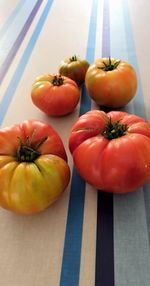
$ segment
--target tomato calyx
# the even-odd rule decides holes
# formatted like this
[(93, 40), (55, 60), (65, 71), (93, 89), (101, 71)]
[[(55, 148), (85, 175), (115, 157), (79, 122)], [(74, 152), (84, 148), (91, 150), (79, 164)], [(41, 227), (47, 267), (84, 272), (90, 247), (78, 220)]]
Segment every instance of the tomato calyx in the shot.
[(64, 78), (60, 75), (54, 75), (53, 79), (52, 80), (52, 84), (55, 86), (59, 86), (63, 85), (64, 81)]
[(75, 55), (73, 56), (70, 58), (69, 57), (70, 62), (73, 62), (78, 60), (77, 56)]
[(34, 162), (41, 154), (38, 150), (38, 149), (47, 139), (47, 137), (43, 137), (34, 148), (32, 147), (31, 142), (29, 138), (29, 136), (28, 138), (27, 136), (25, 144), (24, 142), (23, 144), (20, 138), (17, 138), (20, 140), (20, 144), (18, 149), (17, 152), (17, 161), (21, 163), (22, 162)]
[(109, 56), (109, 60), (107, 64), (104, 60), (103, 62), (104, 66), (102, 67), (97, 67), (105, 71), (111, 71), (117, 68), (121, 61), (119, 60), (113, 61), (112, 63), (112, 60)]
[(111, 140), (122, 136), (125, 135), (128, 128), (126, 124), (122, 124), (121, 125), (120, 120), (116, 121), (117, 122), (112, 123), (111, 117), (110, 117), (106, 126), (102, 133), (103, 136), (108, 139)]

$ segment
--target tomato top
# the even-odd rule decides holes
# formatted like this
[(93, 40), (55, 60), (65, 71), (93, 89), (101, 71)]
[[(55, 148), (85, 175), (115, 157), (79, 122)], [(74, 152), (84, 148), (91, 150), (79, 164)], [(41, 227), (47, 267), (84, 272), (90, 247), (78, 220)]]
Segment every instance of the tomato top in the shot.
[(68, 87), (68, 85), (77, 87), (76, 83), (69, 78), (65, 76), (61, 76), (60, 74), (54, 74), (50, 73), (48, 74), (44, 74), (40, 76), (37, 77), (34, 82), (32, 86), (32, 92), (33, 92), (37, 89), (41, 87), (43, 87), (43, 85), (50, 89), (51, 88), (55, 89), (63, 86), (63, 87), (67, 85)]
[(120, 140), (122, 136), (130, 134), (140, 134), (146, 136), (150, 139), (150, 124), (142, 118), (138, 116), (119, 111), (112, 111), (106, 114), (105, 112), (97, 110), (92, 110), (82, 115), (72, 128), (71, 133), (69, 140), (69, 147), (72, 154), (78, 146), (88, 139), (96, 136), (100, 136), (104, 137), (108, 145), (110, 140), (118, 139)]
[(7, 127), (0, 130), (0, 155), (7, 155), (15, 157), (17, 161), (22, 162), (22, 161), (29, 162), (33, 161), (39, 156), (45, 154), (51, 154), (56, 155), (67, 161), (67, 156), (61, 139), (55, 130), (50, 125), (38, 120), (26, 120), (21, 124), (17, 124), (10, 127)]

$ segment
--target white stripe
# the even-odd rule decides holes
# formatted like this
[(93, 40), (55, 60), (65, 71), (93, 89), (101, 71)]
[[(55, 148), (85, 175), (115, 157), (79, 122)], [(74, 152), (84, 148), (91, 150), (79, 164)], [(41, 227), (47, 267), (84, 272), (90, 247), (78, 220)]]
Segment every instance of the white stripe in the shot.
[(0, 28), (1, 29), (7, 20), (10, 16), (14, 9), (14, 7), (16, 7), (20, 1), (18, 0), (11, 0), (11, 6), (10, 4), (6, 6), (6, 2), (5, 0), (1, 0), (0, 3)]
[[(14, 58), (10, 67), (1, 85), (0, 101), (1, 101), (6, 90), (17, 67), (25, 49), (29, 41), (36, 26), (42, 12), (43, 11), (47, 1), (46, 0), (41, 4), (40, 8), (37, 13), (28, 32), (21, 45), (15, 57)], [(27, 85), (25, 85), (24, 87), (25, 89)]]

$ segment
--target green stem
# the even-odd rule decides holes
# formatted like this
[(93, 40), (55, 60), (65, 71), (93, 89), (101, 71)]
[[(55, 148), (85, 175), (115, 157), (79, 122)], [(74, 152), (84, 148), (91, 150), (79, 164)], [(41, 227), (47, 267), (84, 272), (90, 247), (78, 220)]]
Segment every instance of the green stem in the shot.
[(69, 59), (70, 61), (71, 62), (79, 60), (78, 59), (76, 55), (73, 56)]
[(52, 80), (52, 84), (55, 86), (59, 86), (63, 85), (64, 79), (61, 75), (55, 75)]
[(112, 63), (112, 61), (110, 57), (109, 56), (109, 61), (106, 63), (107, 62), (103, 61), (104, 66), (102, 67), (98, 67), (98, 68), (103, 70), (106, 71), (111, 71), (117, 68), (121, 61), (120, 60), (116, 60), (116, 61)]
[(111, 116), (110, 119), (109, 119), (107, 124), (104, 130), (103, 131), (102, 135), (106, 138), (110, 140), (120, 137), (126, 134), (126, 132), (128, 128), (126, 124), (121, 124), (119, 120), (113, 123), (112, 124)]
[(20, 144), (17, 151), (17, 161), (20, 162), (34, 162), (41, 154), (38, 150), (38, 149), (47, 139), (47, 137), (43, 137), (39, 142), (34, 148), (31, 145), (31, 143), (28, 136), (26, 139), (26, 140), (25, 144), (21, 142), (21, 140), (19, 137), (20, 143)]

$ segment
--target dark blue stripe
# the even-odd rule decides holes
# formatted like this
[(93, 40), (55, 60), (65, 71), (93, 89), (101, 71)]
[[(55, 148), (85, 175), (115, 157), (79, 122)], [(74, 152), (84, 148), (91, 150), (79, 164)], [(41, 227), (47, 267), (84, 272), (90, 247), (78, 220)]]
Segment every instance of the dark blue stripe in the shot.
[(1, 124), (7, 111), (14, 94), (22, 76), (26, 66), (32, 53), (34, 47), (36, 43), (44, 24), (48, 15), (50, 9), (53, 2), (53, 0), (49, 0), (47, 3), (35, 29), (29, 42), (24, 52), (20, 61), (7, 89), (2, 99), (0, 106), (0, 124)]
[(38, 0), (30, 14), (22, 29), (14, 43), (12, 47), (10, 47), (10, 50), (7, 56), (0, 69), (0, 84), (1, 84), (15, 56), (20, 46), (28, 31), (36, 14), (40, 7), (43, 1), (44, 0)]
[[(71, 185), (70, 192), (70, 196), (67, 221), (63, 255), (61, 275), (60, 282), (60, 286), (64, 286), (68, 285), (73, 286), (78, 286), (79, 284), (80, 267), (81, 249), (82, 242), (83, 220), (84, 211), (85, 191), (85, 182), (78, 174), (75, 168), (73, 168), (73, 172)], [(89, 33), (87, 47), (86, 59), (90, 62), (93, 62), (95, 53), (96, 29), (97, 10), (98, 0), (94, 0), (93, 2), (90, 20)], [(91, 109), (91, 101), (86, 91), (85, 87), (83, 85), (81, 98), (80, 111), (79, 115), (83, 114)]]
[(113, 225), (113, 194), (100, 191), (98, 191), (97, 213), (97, 228), (96, 249), (96, 265), (95, 282), (95, 286), (114, 286), (114, 246)]
[(7, 20), (4, 24), (0, 30), (0, 39), (4, 36), (8, 29), (11, 25), (13, 22), (15, 18), (19, 12), (24, 3), (24, 0), (21, 0), (12, 12), (10, 16), (9, 16)]
[[(128, 1), (124, 0), (122, 0), (123, 4), (124, 18), (125, 27), (126, 35), (127, 46), (128, 52), (128, 57), (129, 61), (135, 68), (137, 73), (138, 81), (138, 90), (133, 102), (134, 108), (134, 113), (146, 119), (146, 113), (145, 109), (143, 93), (142, 88), (140, 73), (137, 59), (135, 46), (134, 41), (133, 33), (128, 4)], [(143, 188), (145, 204), (146, 217), (148, 229), (149, 239), (149, 245), (150, 243), (150, 195), (150, 182), (149, 182), (143, 186)]]
[[(113, 226), (114, 228), (113, 221), (113, 194), (103, 192), (99, 190), (98, 192), (97, 213), (97, 225), (96, 248), (96, 258), (95, 281), (95, 286), (114, 286), (114, 245)], [(110, 57), (110, 25), (109, 4), (109, 0), (104, 0), (103, 13), (103, 22), (102, 45), (102, 57)]]

